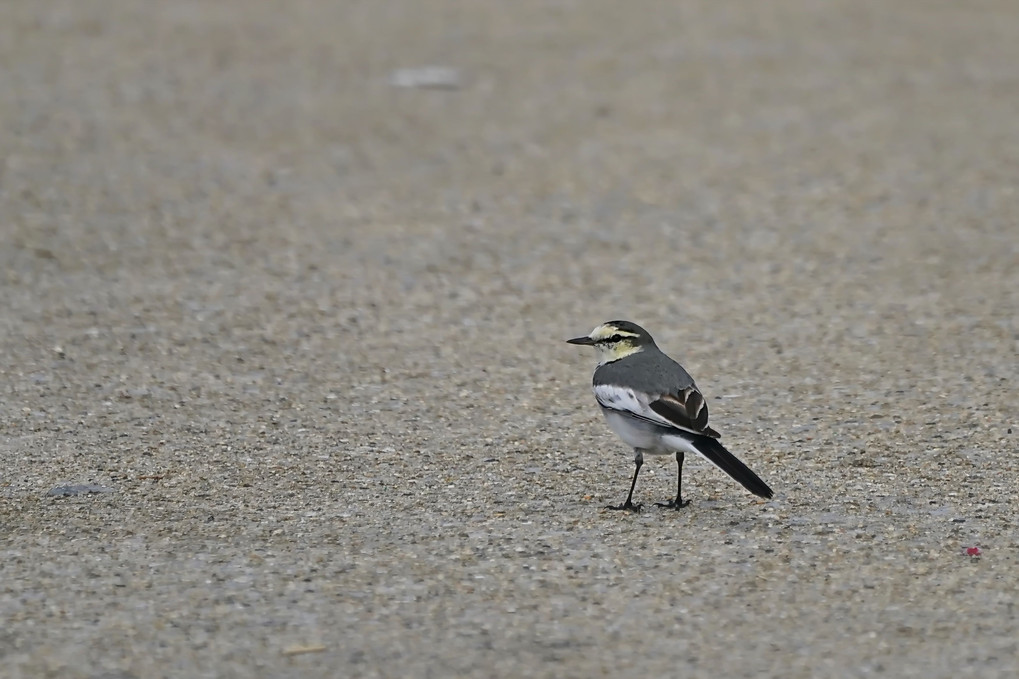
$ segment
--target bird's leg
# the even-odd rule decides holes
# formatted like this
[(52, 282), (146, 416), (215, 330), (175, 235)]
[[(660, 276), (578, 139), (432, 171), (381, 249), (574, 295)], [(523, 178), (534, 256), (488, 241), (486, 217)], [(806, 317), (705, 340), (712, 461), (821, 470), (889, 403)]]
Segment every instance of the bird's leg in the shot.
[(681, 451), (676, 453), (676, 458), (678, 465), (678, 469), (677, 494), (675, 499), (667, 503), (656, 503), (656, 506), (677, 509), (681, 509), (689, 504), (689, 500), (685, 501), (682, 500), (682, 470), (685, 457), (685, 453)]
[(635, 449), (635, 455), (634, 459), (635, 469), (629, 493), (626, 500), (623, 504), (616, 506), (608, 506), (607, 509), (618, 510), (627, 510), (639, 512), (641, 508), (641, 504), (634, 505), (632, 502), (632, 497), (637, 480), (639, 472), (643, 464), (643, 455), (641, 449)]

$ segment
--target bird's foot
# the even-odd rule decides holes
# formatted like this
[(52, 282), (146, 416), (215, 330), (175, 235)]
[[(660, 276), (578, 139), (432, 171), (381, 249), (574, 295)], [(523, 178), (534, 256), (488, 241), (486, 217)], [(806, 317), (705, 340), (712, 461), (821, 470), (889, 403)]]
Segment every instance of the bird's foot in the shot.
[(613, 510), (626, 510), (637, 513), (641, 511), (642, 504), (634, 504), (630, 501), (625, 502), (625, 503), (615, 506), (610, 505), (605, 508)]
[(672, 500), (666, 503), (655, 503), (657, 507), (669, 508), (677, 510), (683, 509), (690, 504), (690, 500), (680, 501)]

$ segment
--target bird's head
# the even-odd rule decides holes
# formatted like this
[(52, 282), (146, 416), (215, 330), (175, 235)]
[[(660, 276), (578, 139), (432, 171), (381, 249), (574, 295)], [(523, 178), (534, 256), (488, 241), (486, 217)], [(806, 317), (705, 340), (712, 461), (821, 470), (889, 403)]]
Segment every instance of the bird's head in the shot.
[(646, 347), (655, 345), (654, 341), (648, 332), (636, 324), (626, 321), (610, 321), (598, 326), (588, 335), (567, 340), (571, 344), (594, 346), (599, 352), (599, 365), (612, 362), (641, 351)]

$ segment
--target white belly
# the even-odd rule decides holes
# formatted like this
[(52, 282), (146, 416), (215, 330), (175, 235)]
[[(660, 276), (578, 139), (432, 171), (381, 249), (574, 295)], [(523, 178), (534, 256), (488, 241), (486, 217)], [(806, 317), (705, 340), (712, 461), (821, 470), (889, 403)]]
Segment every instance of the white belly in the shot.
[(658, 429), (613, 410), (603, 409), (608, 425), (628, 446), (641, 449), (650, 454), (667, 454), (673, 452), (664, 447), (664, 443)]
[(639, 420), (610, 409), (604, 408), (602, 410), (611, 429), (630, 447), (638, 448), (651, 455), (664, 455), (682, 451), (702, 455), (690, 442), (679, 434), (671, 435), (665, 432), (669, 431), (650, 423)]

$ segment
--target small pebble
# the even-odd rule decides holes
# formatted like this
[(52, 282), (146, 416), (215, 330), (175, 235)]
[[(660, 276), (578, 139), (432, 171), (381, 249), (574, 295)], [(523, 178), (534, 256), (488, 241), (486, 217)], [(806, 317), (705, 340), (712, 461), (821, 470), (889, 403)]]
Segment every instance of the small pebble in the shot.
[(116, 488), (107, 487), (94, 484), (82, 484), (78, 485), (58, 486), (48, 491), (47, 495), (52, 496), (64, 497), (88, 494), (111, 493), (116, 491)]
[(458, 70), (448, 67), (432, 66), (399, 69), (390, 73), (390, 86), (404, 88), (435, 89), (445, 89), (449, 90), (460, 89), (460, 76)]

